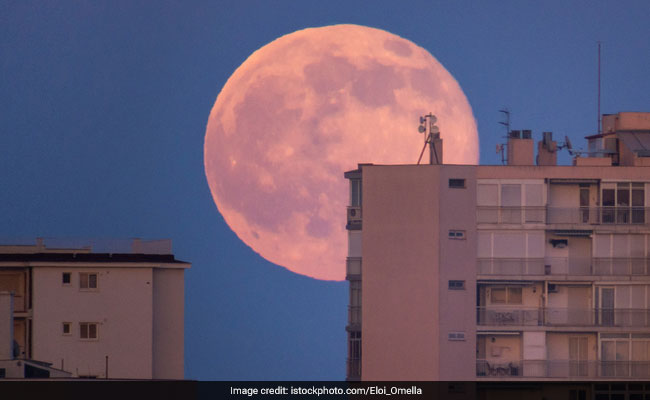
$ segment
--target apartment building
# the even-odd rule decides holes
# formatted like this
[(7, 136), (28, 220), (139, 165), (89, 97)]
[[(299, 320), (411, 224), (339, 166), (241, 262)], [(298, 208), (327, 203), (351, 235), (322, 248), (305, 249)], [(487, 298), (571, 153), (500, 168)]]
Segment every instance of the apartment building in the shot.
[[(347, 211), (348, 247), (347, 276), (350, 285), (347, 380), (629, 380), (650, 380), (650, 113), (623, 112), (602, 117), (602, 133), (587, 137), (588, 151), (576, 153), (571, 166), (556, 166), (557, 152), (570, 143), (557, 143), (548, 132), (538, 144), (536, 158), (531, 131), (509, 131), (507, 165), (364, 165), (344, 175), (350, 182), (350, 205)], [(437, 153), (442, 156), (441, 140), (436, 138)]]
[(191, 264), (175, 259), (171, 251), (171, 240), (149, 241), (140, 240), (101, 242), (86, 246), (62, 246), (38, 239), (36, 244), (18, 245), (0, 245), (0, 292), (4, 293), (4, 304), (14, 304), (10, 308), (13, 325), (3, 330), (2, 344), (6, 343), (10, 334), (13, 345), (10, 357), (5, 354), (3, 366), (12, 367), (4, 371), (13, 371), (18, 366), (36, 363), (61, 376), (92, 378), (162, 379), (184, 379), (184, 272)]

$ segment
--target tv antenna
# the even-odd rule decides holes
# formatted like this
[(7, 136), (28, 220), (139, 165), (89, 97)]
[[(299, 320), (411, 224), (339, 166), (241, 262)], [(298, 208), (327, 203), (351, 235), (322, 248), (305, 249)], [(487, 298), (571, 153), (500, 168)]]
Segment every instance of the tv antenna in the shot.
[[(511, 113), (507, 107), (498, 111), (504, 114), (505, 121), (499, 121), (499, 124), (504, 125), (506, 129), (506, 140), (510, 135), (511, 130), (510, 127), (510, 117)], [(496, 149), (496, 153), (501, 155), (501, 160), (502, 164), (506, 164), (505, 149), (507, 142), (502, 144), (497, 144)]]
[(598, 134), (602, 134), (601, 113), (601, 43), (602, 42), (598, 41), (598, 95), (597, 101), (598, 105), (597, 118), (597, 125), (598, 123), (597, 130)]
[(586, 152), (579, 150), (574, 150), (571, 142), (568, 136), (565, 135), (565, 142), (558, 144), (557, 149), (558, 151), (564, 148), (566, 148), (569, 154), (569, 155), (573, 156), (574, 155), (578, 155), (586, 153)]
[(435, 124), (437, 121), (437, 117), (431, 113), (428, 114), (420, 117), (420, 125), (418, 129), (419, 132), (424, 134), (425, 139), (423, 148), (418, 159), (417, 165), (419, 165), (427, 145), (429, 145), (430, 155), (430, 164), (439, 164), (441, 163), (433, 141), (440, 138), (440, 130)]

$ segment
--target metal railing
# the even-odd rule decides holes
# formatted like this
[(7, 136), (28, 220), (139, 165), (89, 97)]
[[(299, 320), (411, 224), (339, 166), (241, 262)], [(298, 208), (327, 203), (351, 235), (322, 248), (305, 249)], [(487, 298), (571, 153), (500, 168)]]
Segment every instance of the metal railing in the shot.
[(544, 264), (545, 266), (544, 258), (478, 258), (477, 261), (478, 275), (544, 275), (545, 273)]
[(544, 258), (477, 258), (477, 275), (568, 275), (591, 276), (650, 275), (650, 257), (622, 257), (618, 258), (582, 257), (548, 257)]
[(628, 207), (618, 206), (612, 207), (608, 206), (594, 207), (562, 207), (540, 206), (477, 206), (477, 224), (529, 224), (533, 223), (552, 224), (614, 224), (618, 225), (635, 224), (650, 224), (650, 207)]
[(362, 321), (362, 310), (361, 306), (348, 306), (348, 324), (352, 326), (353, 325), (361, 325)]
[(347, 370), (346, 373), (346, 379), (349, 381), (357, 381), (361, 379), (361, 358), (347, 358), (346, 361)]
[(482, 326), (600, 326), (623, 327), (650, 327), (650, 309), (613, 309), (538, 307), (511, 307), (477, 306), (477, 325)]
[(594, 257), (592, 260), (592, 274), (601, 276), (614, 275), (647, 275), (650, 271), (650, 258), (644, 257), (614, 258), (604, 258)]
[(485, 206), (477, 206), (477, 223), (508, 224), (539, 223), (546, 223), (546, 206), (530, 207), (523, 207), (519, 206), (513, 207)]
[(650, 378), (650, 361), (620, 361), (572, 360), (516, 360), (501, 362), (497, 362), (493, 360), (477, 359), (476, 364), (476, 373), (477, 377), (495, 378), (514, 377), (537, 378), (601, 378), (646, 379)]
[(650, 208), (646, 207), (627, 207), (617, 206), (615, 207), (604, 206), (600, 207), (577, 207), (573, 208), (553, 207), (548, 207), (547, 212), (547, 223), (552, 224), (562, 223), (579, 224), (649, 224), (650, 220), (648, 212)]

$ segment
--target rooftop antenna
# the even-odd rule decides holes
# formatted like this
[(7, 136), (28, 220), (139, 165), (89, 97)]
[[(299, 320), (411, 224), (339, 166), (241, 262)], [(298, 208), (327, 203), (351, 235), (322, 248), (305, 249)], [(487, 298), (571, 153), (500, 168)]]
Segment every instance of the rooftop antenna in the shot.
[(602, 134), (601, 121), (601, 43), (602, 42), (598, 41), (598, 93), (598, 97), (597, 101), (598, 103), (598, 107), (597, 124), (598, 122), (597, 130), (598, 134)]
[(557, 146), (557, 150), (561, 150), (565, 147), (570, 155), (572, 156), (576, 155), (580, 156), (582, 154), (588, 154), (590, 153), (580, 150), (574, 150), (571, 142), (568, 136), (566, 134), (565, 136), (565, 140), (563, 143), (559, 143)]
[(420, 154), (417, 164), (419, 165), (427, 145), (429, 145), (430, 155), (430, 164), (439, 164), (440, 162), (436, 149), (434, 145), (434, 139), (438, 139), (440, 135), (440, 130), (435, 124), (437, 121), (437, 117), (431, 113), (420, 117), (420, 125), (418, 129), (419, 133), (424, 133), (425, 138), (424, 145)]
[[(511, 129), (510, 128), (510, 110), (506, 107), (498, 112), (504, 113), (505, 121), (499, 121), (499, 124), (506, 126), (506, 139), (510, 136)], [(502, 164), (506, 163), (505, 151), (504, 151), (507, 144), (497, 144), (496, 153), (501, 153), (501, 160)]]

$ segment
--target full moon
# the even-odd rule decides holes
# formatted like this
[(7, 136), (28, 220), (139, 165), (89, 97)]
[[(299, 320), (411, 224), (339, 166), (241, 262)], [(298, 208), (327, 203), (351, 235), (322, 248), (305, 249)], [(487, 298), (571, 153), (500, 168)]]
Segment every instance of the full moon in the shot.
[(471, 107), (456, 80), (429, 52), (407, 40), (382, 30), (354, 25), (335, 25), (301, 30), (281, 37), (254, 52), (232, 75), (218, 95), (208, 120), (204, 148), (204, 166), (212, 196), (225, 221), (241, 240), (267, 260), (299, 274), (323, 280), (344, 280), (347, 239), (345, 228), (349, 194), (348, 181), (343, 178), (344, 171), (356, 169), (358, 163), (391, 164), (416, 164), (425, 139), (418, 131), (419, 117), (432, 112), (437, 117), (444, 148), (444, 164), (478, 164), (478, 135)]

